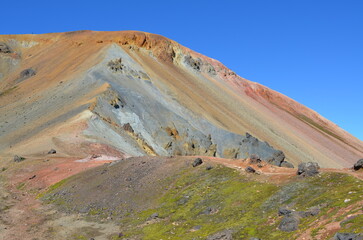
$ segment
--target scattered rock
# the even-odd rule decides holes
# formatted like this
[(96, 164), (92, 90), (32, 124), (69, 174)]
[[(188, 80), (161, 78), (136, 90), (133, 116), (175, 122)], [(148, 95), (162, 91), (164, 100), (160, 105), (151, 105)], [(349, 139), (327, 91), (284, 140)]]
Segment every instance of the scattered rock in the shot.
[(333, 239), (336, 240), (363, 240), (363, 236), (359, 234), (349, 233), (337, 233), (335, 234)]
[(31, 180), (35, 178), (36, 176), (37, 175), (34, 175), (28, 179)]
[(207, 165), (206, 170), (210, 170), (214, 168), (212, 166), (208, 166)]
[(14, 162), (20, 162), (25, 160), (27, 158), (25, 158), (21, 156), (15, 155), (14, 158)]
[(152, 213), (148, 219), (149, 220), (155, 219), (159, 218), (159, 214), (157, 213), (153, 213), (153, 215)]
[(285, 215), (281, 222), (279, 226), (279, 229), (282, 231), (289, 232), (296, 231), (298, 228), (298, 224), (299, 226), (300, 221), (298, 216), (291, 214), (287, 214), (289, 215)]
[(307, 211), (304, 212), (308, 214), (308, 216), (315, 216), (319, 214), (320, 212), (320, 207), (318, 206), (314, 206), (316, 207), (312, 207)]
[(285, 161), (283, 161), (280, 165), (281, 167), (290, 168), (294, 168), (294, 165), (292, 163)]
[(0, 53), (12, 53), (12, 51), (8, 45), (3, 42), (0, 42)]
[(201, 70), (201, 67), (202, 63), (200, 59), (196, 59), (192, 58), (189, 54), (188, 56), (185, 56), (185, 63), (194, 69), (194, 70), (199, 71)]
[(31, 68), (23, 70), (20, 74), (20, 78), (24, 79), (27, 78), (31, 77), (36, 75), (36, 71), (34, 69)]
[(259, 238), (251, 237), (249, 240), (262, 240)]
[(248, 173), (254, 173), (257, 171), (255, 169), (249, 166), (245, 168), (245, 171)]
[(261, 160), (258, 155), (254, 154), (252, 154), (249, 159), (249, 162), (252, 164), (256, 164), (261, 163)]
[(305, 162), (307, 163), (302, 163), (298, 165), (298, 168), (297, 175), (301, 175), (305, 177), (313, 176), (319, 173), (319, 171), (318, 171), (320, 168), (317, 162)]
[(187, 203), (189, 199), (189, 196), (183, 196), (182, 198), (177, 201), (178, 206), (179, 205), (183, 205)]
[(292, 210), (285, 208), (281, 208), (283, 207), (279, 208), (278, 213), (279, 216), (283, 216), (288, 215), (292, 213)]
[(109, 61), (107, 65), (113, 72), (117, 72), (122, 71), (125, 67), (122, 62), (122, 58), (120, 58), (113, 60)]
[(56, 154), (56, 150), (54, 149), (52, 149), (48, 151), (48, 154)]
[(363, 168), (363, 159), (358, 160), (355, 164), (354, 163), (353, 169), (357, 171), (358, 170), (362, 168)]
[(196, 225), (198, 226), (194, 226), (192, 229), (192, 231), (196, 231), (201, 229), (203, 227), (200, 225)]
[(207, 237), (207, 240), (233, 240), (232, 233), (232, 231), (230, 230), (226, 230), (219, 232)]
[(202, 164), (203, 162), (201, 158), (196, 158), (193, 163), (192, 166), (195, 167), (196, 167)]
[(207, 207), (205, 210), (200, 213), (201, 214), (210, 215), (215, 213), (218, 211), (216, 209), (211, 207)]
[(280, 162), (280, 163), (284, 161), (285, 157), (284, 153), (281, 151), (280, 150), (276, 151), (273, 155), (273, 156), (275, 160), (275, 161)]

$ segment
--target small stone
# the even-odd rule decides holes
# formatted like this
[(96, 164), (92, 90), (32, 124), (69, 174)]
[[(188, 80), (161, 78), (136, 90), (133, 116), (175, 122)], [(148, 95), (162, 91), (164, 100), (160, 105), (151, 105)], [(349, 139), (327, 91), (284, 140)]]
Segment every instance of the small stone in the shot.
[(247, 167), (246, 167), (245, 171), (248, 173), (254, 173), (257, 171), (255, 169), (249, 166)]
[(203, 162), (201, 158), (196, 158), (193, 163), (192, 166), (195, 167), (196, 167), (202, 164)]
[(48, 151), (48, 154), (56, 154), (56, 150), (54, 149), (52, 149)]
[(150, 215), (149, 220), (155, 219), (159, 218), (159, 214), (157, 213), (152, 213), (154, 214)]
[(15, 155), (14, 158), (14, 162), (20, 162), (25, 160), (27, 158), (25, 158), (21, 156)]
[(206, 170), (210, 170), (214, 168), (212, 166), (208, 166), (207, 165)]
[(279, 208), (278, 213), (279, 216), (282, 216), (287, 215), (292, 213), (293, 212), (289, 209), (285, 208)]

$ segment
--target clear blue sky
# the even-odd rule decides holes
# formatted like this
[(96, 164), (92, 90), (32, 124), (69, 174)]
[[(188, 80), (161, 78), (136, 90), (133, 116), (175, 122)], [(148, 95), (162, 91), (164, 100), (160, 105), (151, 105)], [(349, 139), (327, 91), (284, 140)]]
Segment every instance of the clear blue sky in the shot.
[(220, 61), (243, 77), (263, 84), (288, 96), (313, 109), (362, 140), (363, 138), (363, 0), (357, 0), (278, 0), (202, 1), (194, 0), (172, 1), (140, 1), (111, 1), (105, 0), (91, 1), (36, 1), (25, 1), (21, 0), (2, 4), (3, 8), (0, 15), (0, 34), (41, 33), (86, 30), (112, 31), (121, 30), (139, 30), (164, 35), (194, 50)]

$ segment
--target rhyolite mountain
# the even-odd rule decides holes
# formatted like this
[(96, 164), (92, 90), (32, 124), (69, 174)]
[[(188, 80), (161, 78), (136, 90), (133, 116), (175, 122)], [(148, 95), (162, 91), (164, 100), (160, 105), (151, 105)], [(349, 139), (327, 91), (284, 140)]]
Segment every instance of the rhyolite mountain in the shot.
[(279, 93), (259, 84), (240, 77), (216, 60), (206, 57), (162, 36), (134, 31), (110, 32), (79, 31), (75, 32), (34, 35), (0, 35), (0, 154), (5, 158), (16, 154), (36, 156), (53, 148), (62, 156), (84, 157), (90, 154), (105, 154), (120, 157), (152, 155), (157, 156), (190, 155), (230, 158), (247, 158), (253, 155), (279, 166), (284, 161), (294, 164), (311, 161), (318, 162), (320, 166), (334, 168), (351, 167), (363, 154), (363, 143), (314, 111)]

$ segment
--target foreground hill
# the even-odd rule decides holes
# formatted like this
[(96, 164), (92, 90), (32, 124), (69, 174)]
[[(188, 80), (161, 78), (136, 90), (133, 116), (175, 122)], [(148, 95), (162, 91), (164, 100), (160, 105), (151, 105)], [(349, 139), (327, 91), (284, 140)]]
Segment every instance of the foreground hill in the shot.
[(81, 31), (76, 32), (35, 35), (0, 35), (0, 153), (3, 162), (10, 162), (15, 153), (29, 158), (43, 155), (51, 148), (57, 149), (58, 156), (80, 158), (105, 154), (111, 157), (124, 158), (132, 156), (157, 155), (163, 156), (182, 155), (199, 155), (229, 158), (247, 158), (253, 154), (277, 166), (286, 161), (295, 165), (300, 162), (317, 161), (321, 166), (334, 168), (351, 167), (363, 154), (363, 143), (318, 114), (289, 98), (257, 83), (251, 82), (238, 76), (219, 62), (192, 51), (167, 38), (147, 33), (127, 31), (123, 32), (103, 32)]

